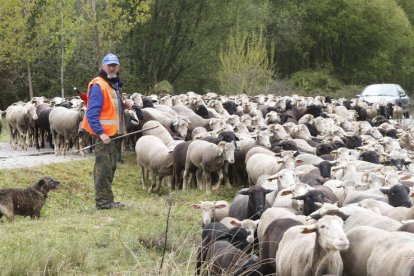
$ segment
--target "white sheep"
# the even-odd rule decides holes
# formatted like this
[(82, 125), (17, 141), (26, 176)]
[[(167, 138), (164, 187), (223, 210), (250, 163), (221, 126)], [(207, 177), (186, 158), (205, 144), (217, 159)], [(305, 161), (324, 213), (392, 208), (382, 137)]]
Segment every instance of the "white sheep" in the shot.
[(83, 118), (84, 112), (83, 107), (82, 109), (83, 104), (77, 108), (79, 110), (74, 110), (68, 109), (64, 107), (59, 106), (52, 109), (49, 115), (50, 129), (52, 134), (52, 138), (54, 143), (54, 150), (56, 155), (60, 154), (65, 155), (67, 150), (69, 149), (70, 141), (77, 145), (79, 151), (79, 126)]
[(172, 154), (172, 150), (167, 147), (161, 139), (156, 136), (152, 135), (146, 135), (139, 138), (137, 142), (135, 147), (135, 151), (137, 156), (137, 162), (141, 169), (142, 184), (144, 189), (146, 189), (146, 184), (148, 181), (149, 173), (152, 173), (152, 183), (150, 187), (149, 186), (149, 191), (155, 190), (159, 190), (161, 186), (162, 181), (165, 176), (170, 176), (169, 183), (168, 185), (171, 190), (172, 185), (173, 163)]
[(226, 160), (231, 164), (235, 162), (234, 155), (235, 147), (233, 143), (229, 143), (222, 141), (217, 145), (201, 140), (196, 140), (190, 144), (187, 151), (183, 185), (183, 189), (186, 189), (189, 180), (190, 172), (197, 168), (196, 178), (199, 188), (206, 190), (206, 193), (211, 193), (211, 173), (216, 171), (219, 175), (218, 185), (214, 188), (217, 190), (223, 178), (222, 168)]
[[(174, 141), (173, 137), (172, 136), (168, 130), (159, 122), (154, 120), (149, 120), (151, 121), (147, 121), (143, 126), (142, 129), (150, 129), (143, 132), (143, 135), (152, 135), (157, 137), (161, 139), (164, 144), (167, 145)], [(151, 129), (148, 128), (153, 128)]]

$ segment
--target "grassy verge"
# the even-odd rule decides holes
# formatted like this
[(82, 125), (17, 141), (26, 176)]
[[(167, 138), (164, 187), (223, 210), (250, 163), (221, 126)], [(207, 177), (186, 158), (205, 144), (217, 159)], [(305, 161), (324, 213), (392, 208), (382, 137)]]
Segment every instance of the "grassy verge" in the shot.
[(194, 264), (196, 249), (200, 239), (200, 228), (201, 215), (188, 206), (201, 200), (231, 199), (235, 190), (222, 190), (219, 195), (208, 196), (197, 190), (174, 192), (166, 254), (163, 269), (159, 270), (164, 245), (165, 229), (168, 208), (166, 187), (156, 194), (149, 194), (143, 190), (139, 182), (139, 177), (134, 154), (126, 154), (124, 164), (118, 166), (113, 186), (115, 200), (125, 201), (130, 207), (120, 210), (98, 210), (94, 209), (93, 160), (77, 161), (25, 169), (0, 170), (0, 187), (25, 187), (32, 184), (42, 176), (49, 175), (61, 181), (60, 190), (51, 191), (38, 221), (22, 217), (15, 217), (15, 222), (9, 223), (3, 217), (0, 232), (2, 239), (0, 246), (0, 265), (2, 273), (18, 275), (43, 273), (52, 274), (60, 273), (69, 274), (121, 273), (169, 275), (189, 275), (194, 273)]

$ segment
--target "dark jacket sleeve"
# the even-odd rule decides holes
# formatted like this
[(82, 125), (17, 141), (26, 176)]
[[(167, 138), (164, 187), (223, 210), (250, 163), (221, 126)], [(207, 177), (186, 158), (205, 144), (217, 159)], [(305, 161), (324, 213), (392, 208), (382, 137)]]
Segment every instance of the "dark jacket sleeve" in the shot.
[(102, 110), (103, 102), (103, 97), (101, 89), (99, 85), (98, 84), (94, 84), (91, 88), (89, 94), (88, 101), (88, 105), (86, 113), (86, 117), (92, 130), (99, 135), (103, 134), (104, 132), (102, 127), (99, 121), (99, 116)]

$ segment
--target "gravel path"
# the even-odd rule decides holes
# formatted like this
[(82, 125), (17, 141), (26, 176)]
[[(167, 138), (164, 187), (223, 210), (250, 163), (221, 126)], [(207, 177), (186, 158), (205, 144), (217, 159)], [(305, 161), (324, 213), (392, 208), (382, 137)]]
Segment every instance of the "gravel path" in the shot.
[(0, 143), (0, 169), (24, 168), (48, 164), (53, 163), (58, 163), (71, 161), (78, 160), (85, 160), (85, 158), (93, 158), (95, 155), (87, 155), (86, 157), (82, 157), (78, 154), (73, 153), (73, 149), (69, 151), (66, 156), (55, 156), (51, 148), (47, 148), (38, 150), (33, 147), (29, 147), (28, 150), (23, 150), (19, 148), (16, 150), (12, 150), (9, 143), (7, 142), (5, 143)]

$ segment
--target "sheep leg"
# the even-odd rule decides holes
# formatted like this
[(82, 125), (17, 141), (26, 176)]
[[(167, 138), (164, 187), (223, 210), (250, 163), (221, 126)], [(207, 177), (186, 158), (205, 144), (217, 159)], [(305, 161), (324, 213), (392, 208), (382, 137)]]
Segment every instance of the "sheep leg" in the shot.
[(19, 134), (16, 128), (15, 130), (14, 128), (13, 133), (14, 133), (13, 136), (13, 149), (16, 150), (19, 144), (19, 138), (20, 140)]
[(34, 138), (33, 128), (30, 127), (28, 130), (28, 146), (31, 147), (33, 146), (33, 142)]
[(62, 155), (65, 156), (67, 151), (69, 148), (69, 146), (70, 142), (68, 137), (63, 137), (64, 141), (64, 145), (62, 151)]
[(203, 171), (202, 169), (198, 169), (196, 173), (197, 185), (197, 187), (201, 190), (205, 189), (205, 183), (203, 183)]
[(52, 138), (54, 146), (54, 149), (55, 155), (59, 155), (59, 154), (58, 150), (59, 146), (57, 135), (57, 132), (53, 130), (51, 130)]
[(164, 177), (162, 176), (158, 176), (158, 181), (156, 183), (155, 191), (159, 191), (162, 185), (162, 183), (164, 179)]
[(186, 190), (187, 186), (188, 179), (189, 175), (189, 171), (188, 170), (184, 170), (183, 177), (183, 181), (182, 190)]
[(27, 150), (26, 139), (27, 135), (27, 131), (26, 133), (24, 132), (20, 132), (20, 145), (23, 150)]
[(206, 194), (211, 194), (212, 191), (211, 186), (211, 179), (210, 172), (206, 171), (203, 170), (203, 183), (204, 181), (203, 185), (205, 188)]
[[(218, 173), (219, 178), (217, 184), (213, 186), (213, 190), (216, 191), (218, 191), (222, 182), (224, 177), (223, 176), (223, 171), (221, 170), (219, 170)], [(230, 186), (231, 188), (231, 185)]]
[(146, 190), (146, 185), (145, 180), (146, 182), (145, 175), (145, 170), (143, 166), (139, 166), (141, 170), (141, 183), (144, 190)]
[(230, 163), (226, 162), (225, 161), (224, 166), (222, 170), (223, 176), (223, 181), (222, 181), (225, 185), (227, 188), (231, 188), (232, 186), (230, 182), (229, 173), (229, 164)]
[(14, 142), (15, 138), (14, 140), (15, 134), (14, 136), (14, 131), (13, 127), (9, 124), (8, 123), (9, 128), (9, 132), (10, 142), (12, 146), (13, 150), (14, 148)]
[(149, 174), (151, 174), (151, 178), (150, 189), (149, 187), (148, 192), (152, 192), (156, 186), (156, 184), (157, 176), (155, 172), (150, 171)]
[(80, 150), (83, 146), (83, 139), (80, 135), (77, 140), (77, 150), (82, 157), (85, 157), (85, 153), (82, 149), (82, 151)]
[(191, 173), (190, 183), (190, 187), (196, 188), (197, 187), (196, 178), (195, 174), (193, 174)]

